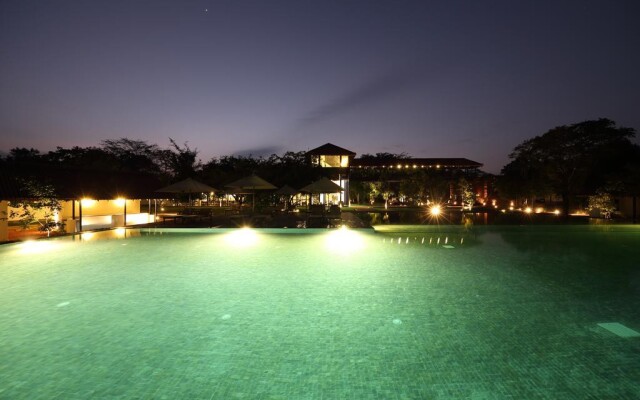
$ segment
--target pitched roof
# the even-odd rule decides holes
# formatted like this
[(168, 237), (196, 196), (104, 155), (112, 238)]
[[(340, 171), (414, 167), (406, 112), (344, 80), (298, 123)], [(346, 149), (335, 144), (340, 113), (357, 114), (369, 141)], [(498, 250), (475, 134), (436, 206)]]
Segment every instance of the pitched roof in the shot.
[(122, 197), (133, 199), (158, 198), (163, 196), (154, 191), (164, 185), (157, 176), (138, 173), (111, 171), (103, 171), (72, 169), (51, 169), (45, 170), (40, 169), (36, 170), (24, 170), (16, 171), (6, 170), (0, 179), (0, 199), (9, 200), (29, 196), (21, 190), (20, 179), (34, 179), (39, 182), (45, 183), (53, 186), (58, 198), (65, 199), (91, 198), (96, 200), (111, 199)]
[(323, 145), (314, 149), (310, 150), (305, 154), (310, 155), (341, 155), (354, 156), (357, 154), (351, 151), (332, 144), (331, 143), (327, 143)]
[(483, 166), (483, 164), (464, 158), (408, 158), (382, 159), (368, 158), (366, 159), (354, 159), (351, 163), (351, 167), (391, 167), (395, 168), (399, 165), (406, 167), (411, 167), (416, 166), (416, 168), (421, 167), (454, 168), (479, 168)]

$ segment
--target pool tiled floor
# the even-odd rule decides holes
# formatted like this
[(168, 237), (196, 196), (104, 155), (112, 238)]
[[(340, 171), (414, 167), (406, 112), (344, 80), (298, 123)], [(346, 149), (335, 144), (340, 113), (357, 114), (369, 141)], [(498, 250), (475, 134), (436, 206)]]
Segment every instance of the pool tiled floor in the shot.
[[(450, 248), (420, 240), (434, 232), (404, 234), (364, 234), (365, 246), (357, 252), (337, 254), (325, 247), (325, 234), (264, 234), (253, 247), (232, 248), (221, 233), (161, 231), (130, 238), (83, 242), (55, 241), (56, 251), (34, 254), (21, 254), (19, 245), (0, 247), (0, 398), (290, 399), (640, 399), (640, 338), (618, 336), (598, 324), (615, 321), (637, 331), (640, 327), (637, 311), (640, 304), (639, 251), (628, 245), (640, 239), (638, 232), (574, 232), (575, 239), (548, 227), (549, 231), (491, 230), (467, 235)], [(606, 262), (615, 256), (615, 268)]]

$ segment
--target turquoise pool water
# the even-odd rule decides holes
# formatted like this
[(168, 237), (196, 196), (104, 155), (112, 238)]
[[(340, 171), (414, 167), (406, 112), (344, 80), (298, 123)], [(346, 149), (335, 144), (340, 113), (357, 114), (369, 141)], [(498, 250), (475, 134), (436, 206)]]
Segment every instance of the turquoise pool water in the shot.
[(467, 232), (457, 227), (397, 227), (383, 231), (269, 230), (255, 232), (238, 230), (130, 230), (0, 246), (0, 399), (81, 399), (94, 398), (177, 399), (640, 399), (640, 293), (640, 226), (590, 227), (484, 227)]

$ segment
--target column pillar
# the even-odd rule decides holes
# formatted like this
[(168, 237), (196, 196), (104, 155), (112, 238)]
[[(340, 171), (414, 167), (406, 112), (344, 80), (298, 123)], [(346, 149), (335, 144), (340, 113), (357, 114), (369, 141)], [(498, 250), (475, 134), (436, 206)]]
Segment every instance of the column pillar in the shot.
[(8, 201), (2, 200), (4, 201), (0, 201), (0, 242), (8, 241), (8, 220), (9, 216), (8, 211)]

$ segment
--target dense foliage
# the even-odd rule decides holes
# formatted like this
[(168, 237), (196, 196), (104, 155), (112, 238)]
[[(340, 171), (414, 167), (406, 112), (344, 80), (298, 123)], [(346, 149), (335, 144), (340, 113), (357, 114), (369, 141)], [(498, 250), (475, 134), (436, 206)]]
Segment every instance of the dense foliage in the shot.
[(599, 119), (553, 128), (544, 134), (525, 141), (516, 147), (510, 157), (512, 161), (503, 168), (500, 183), (500, 188), (503, 194), (516, 198), (529, 198), (542, 197), (552, 194), (561, 195), (563, 206), (563, 214), (568, 215), (571, 203), (577, 195), (587, 196), (595, 193), (599, 189), (616, 185), (623, 190), (630, 189), (634, 182), (624, 180), (633, 169), (638, 167), (640, 160), (638, 146), (630, 141), (635, 135), (635, 129), (617, 126), (614, 121), (607, 119)]

